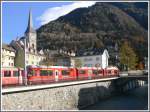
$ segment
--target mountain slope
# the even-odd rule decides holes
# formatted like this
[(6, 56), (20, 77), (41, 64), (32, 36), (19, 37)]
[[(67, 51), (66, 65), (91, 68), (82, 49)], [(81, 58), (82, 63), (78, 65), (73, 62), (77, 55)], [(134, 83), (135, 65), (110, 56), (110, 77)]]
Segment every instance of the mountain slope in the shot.
[(124, 2), (110, 2), (110, 4), (115, 6), (122, 10), (135, 19), (141, 26), (147, 30), (148, 28), (148, 4), (147, 2), (143, 2), (139, 3), (135, 2), (127, 3), (129, 2), (122, 3)]
[(80, 8), (73, 11), (66, 15), (59, 18), (58, 19), (40, 27), (37, 31), (38, 37), (38, 49), (60, 49), (68, 51), (72, 50), (74, 51), (82, 49), (92, 48), (95, 47), (99, 48), (103, 47), (114, 46), (116, 42), (120, 45), (124, 39), (126, 39), (131, 42), (131, 43), (135, 49), (139, 46), (139, 38), (144, 40), (140, 41), (141, 47), (145, 52), (146, 50), (145, 54), (140, 54), (141, 50), (139, 48), (137, 51), (138, 54), (143, 55), (147, 55), (147, 31), (131, 16), (122, 9), (112, 4), (108, 3), (96, 3), (96, 4), (90, 7), (86, 8)]

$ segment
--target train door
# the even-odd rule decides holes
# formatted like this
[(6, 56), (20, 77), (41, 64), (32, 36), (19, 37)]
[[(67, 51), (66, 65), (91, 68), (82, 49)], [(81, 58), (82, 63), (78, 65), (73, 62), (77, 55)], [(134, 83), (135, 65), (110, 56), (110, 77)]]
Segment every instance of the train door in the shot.
[(22, 80), (23, 76), (22, 78), (23, 74), (22, 75), (23, 71), (24, 70), (18, 69), (19, 75), (19, 84), (21, 85), (23, 82), (23, 78)]
[(88, 71), (88, 79), (91, 79), (92, 71), (90, 68)]
[(57, 70), (55, 70), (55, 80), (57, 83), (59, 76), (59, 71)]

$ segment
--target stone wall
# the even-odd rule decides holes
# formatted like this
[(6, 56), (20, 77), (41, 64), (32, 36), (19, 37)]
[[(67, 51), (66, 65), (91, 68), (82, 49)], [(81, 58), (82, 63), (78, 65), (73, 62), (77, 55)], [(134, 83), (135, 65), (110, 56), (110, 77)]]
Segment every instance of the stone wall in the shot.
[(5, 110), (77, 110), (87, 106), (95, 103), (102, 99), (108, 98), (109, 97), (113, 95), (114, 89), (113, 83), (111, 81), (108, 81), (104, 82), (98, 82), (90, 83), (79, 85), (74, 85), (56, 88), (52, 88), (40, 90), (30, 91), (17, 93), (7, 94), (2, 95), (2, 109)]

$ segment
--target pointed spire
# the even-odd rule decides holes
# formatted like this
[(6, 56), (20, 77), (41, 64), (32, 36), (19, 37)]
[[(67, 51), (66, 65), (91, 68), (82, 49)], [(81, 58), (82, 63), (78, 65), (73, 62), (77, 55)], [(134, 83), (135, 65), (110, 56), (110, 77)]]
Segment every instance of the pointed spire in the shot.
[(25, 33), (33, 32), (34, 34), (35, 30), (33, 28), (32, 16), (32, 12), (30, 8), (29, 14), (28, 25)]
[(30, 8), (29, 15), (28, 26), (31, 27), (33, 27), (32, 18), (32, 13)]

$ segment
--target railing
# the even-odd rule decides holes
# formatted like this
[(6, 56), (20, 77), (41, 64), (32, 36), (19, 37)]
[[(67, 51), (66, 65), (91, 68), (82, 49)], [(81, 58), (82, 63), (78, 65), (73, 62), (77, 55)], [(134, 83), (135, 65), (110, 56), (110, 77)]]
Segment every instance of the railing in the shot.
[(121, 77), (126, 76), (136, 76), (147, 75), (148, 74), (148, 70), (133, 70), (129, 71), (124, 71), (120, 72), (120, 75)]

